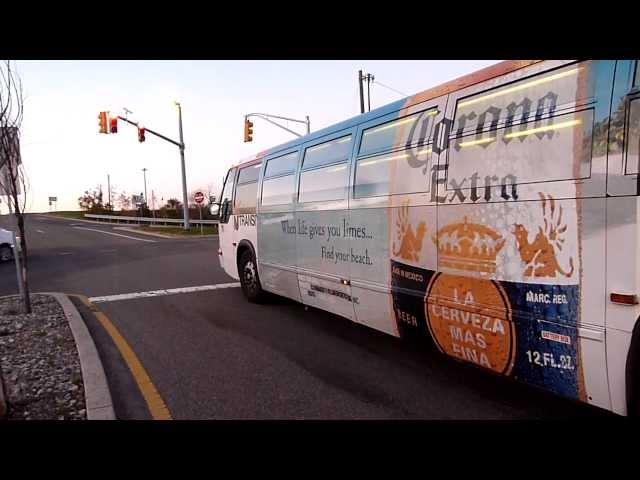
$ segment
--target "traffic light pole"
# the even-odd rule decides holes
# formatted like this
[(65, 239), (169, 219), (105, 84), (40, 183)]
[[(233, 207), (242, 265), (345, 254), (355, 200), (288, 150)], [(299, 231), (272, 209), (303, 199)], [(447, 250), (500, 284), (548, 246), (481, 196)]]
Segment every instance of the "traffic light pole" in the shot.
[(252, 113), (245, 115), (245, 119), (246, 119), (252, 116), (260, 118), (281, 128), (299, 137), (303, 136), (296, 132), (285, 127), (274, 121), (270, 120), (270, 118), (274, 118), (284, 120), (305, 124), (307, 128), (307, 134), (311, 133), (310, 132), (310, 121), (309, 116), (306, 116), (306, 120), (301, 120), (285, 117), (261, 113)]
[[(182, 144), (171, 139), (165, 136), (146, 127), (144, 129), (145, 131), (154, 135), (179, 147), (179, 148), (183, 148)], [(140, 128), (138, 124), (138, 123), (129, 120), (121, 116), (118, 116), (119, 119), (124, 121), (139, 128)]]
[[(179, 128), (180, 142), (177, 142), (157, 132), (145, 127), (145, 131), (175, 145), (180, 149), (181, 161), (182, 184), (183, 192), (183, 228), (188, 231), (189, 227), (189, 216), (187, 192), (185, 166), (184, 152), (185, 148), (183, 140), (182, 117), (180, 104), (177, 103), (179, 115)], [(118, 115), (118, 119), (137, 127), (140, 128), (138, 123), (131, 121), (124, 117)]]

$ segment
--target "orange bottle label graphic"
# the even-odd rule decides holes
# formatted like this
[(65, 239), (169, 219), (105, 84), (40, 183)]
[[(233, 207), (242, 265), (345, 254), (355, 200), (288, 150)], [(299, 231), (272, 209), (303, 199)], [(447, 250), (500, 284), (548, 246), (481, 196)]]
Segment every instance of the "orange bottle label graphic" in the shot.
[[(508, 297), (499, 284), (491, 280), (452, 274), (442, 273), (434, 276), (429, 287), (425, 309), (429, 330), (439, 348), (449, 355), (471, 362), (496, 372), (508, 375), (513, 365), (515, 350), (515, 334)], [(438, 248), (439, 266), (466, 272), (494, 273), (496, 269), (496, 257), (505, 244), (504, 238), (492, 229), (484, 225), (468, 222), (466, 216), (462, 222), (455, 222), (440, 229), (432, 239)]]
[(430, 332), (440, 350), (450, 355), (476, 364), (501, 374), (509, 375), (515, 354), (515, 335), (507, 296), (497, 282), (447, 274), (438, 274), (432, 279), (426, 304), (426, 314)]

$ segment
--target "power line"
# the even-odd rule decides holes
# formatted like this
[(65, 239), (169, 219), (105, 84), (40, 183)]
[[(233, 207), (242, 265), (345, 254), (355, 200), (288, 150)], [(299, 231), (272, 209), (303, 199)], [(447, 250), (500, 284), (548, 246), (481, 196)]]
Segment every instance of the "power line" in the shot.
[(372, 82), (395, 92), (403, 96), (404, 97), (408, 97), (409, 95), (405, 93), (401, 92), (378, 81), (376, 81)]

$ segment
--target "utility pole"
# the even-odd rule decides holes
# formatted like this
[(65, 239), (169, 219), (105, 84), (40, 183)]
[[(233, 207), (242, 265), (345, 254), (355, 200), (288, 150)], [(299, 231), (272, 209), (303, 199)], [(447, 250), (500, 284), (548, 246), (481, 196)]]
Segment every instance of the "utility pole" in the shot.
[(360, 102), (361, 114), (364, 113), (364, 106), (363, 85), (363, 79), (362, 70), (359, 70), (358, 74), (359, 90), (360, 98)]
[(185, 231), (189, 229), (189, 222), (188, 203), (187, 190), (185, 168), (184, 150), (185, 148), (183, 137), (182, 117), (181, 110), (181, 104), (176, 101), (175, 103), (178, 108), (179, 118), (179, 127), (180, 147), (182, 175), (183, 197), (184, 226)]
[(144, 205), (147, 206), (148, 206), (147, 201), (147, 192), (146, 177), (146, 173), (147, 169), (143, 167), (142, 172), (143, 170), (144, 182)]
[(111, 197), (110, 180), (110, 176), (109, 174), (107, 175), (108, 179), (108, 203), (111, 210), (113, 209), (112, 206), (111, 201)]
[(373, 79), (374, 79), (373, 75), (372, 75), (368, 73), (366, 79), (367, 77), (367, 85), (368, 105), (368, 110), (369, 112), (371, 107), (370, 102), (370, 84)]

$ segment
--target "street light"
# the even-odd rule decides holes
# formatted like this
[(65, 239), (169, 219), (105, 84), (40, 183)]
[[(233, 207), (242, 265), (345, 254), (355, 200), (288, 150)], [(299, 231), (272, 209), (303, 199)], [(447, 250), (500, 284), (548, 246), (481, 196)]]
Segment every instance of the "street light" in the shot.
[(178, 101), (174, 101), (174, 104), (177, 106), (179, 115), (179, 129), (180, 143), (179, 147), (181, 156), (182, 184), (183, 190), (183, 207), (184, 229), (187, 230), (189, 229), (189, 216), (187, 190), (185, 168), (185, 162), (184, 153), (185, 147), (183, 137), (182, 118), (181, 109), (181, 105)]
[(147, 169), (143, 167), (142, 172), (143, 170), (144, 182), (144, 205), (147, 206), (147, 192), (146, 177), (146, 173)]

